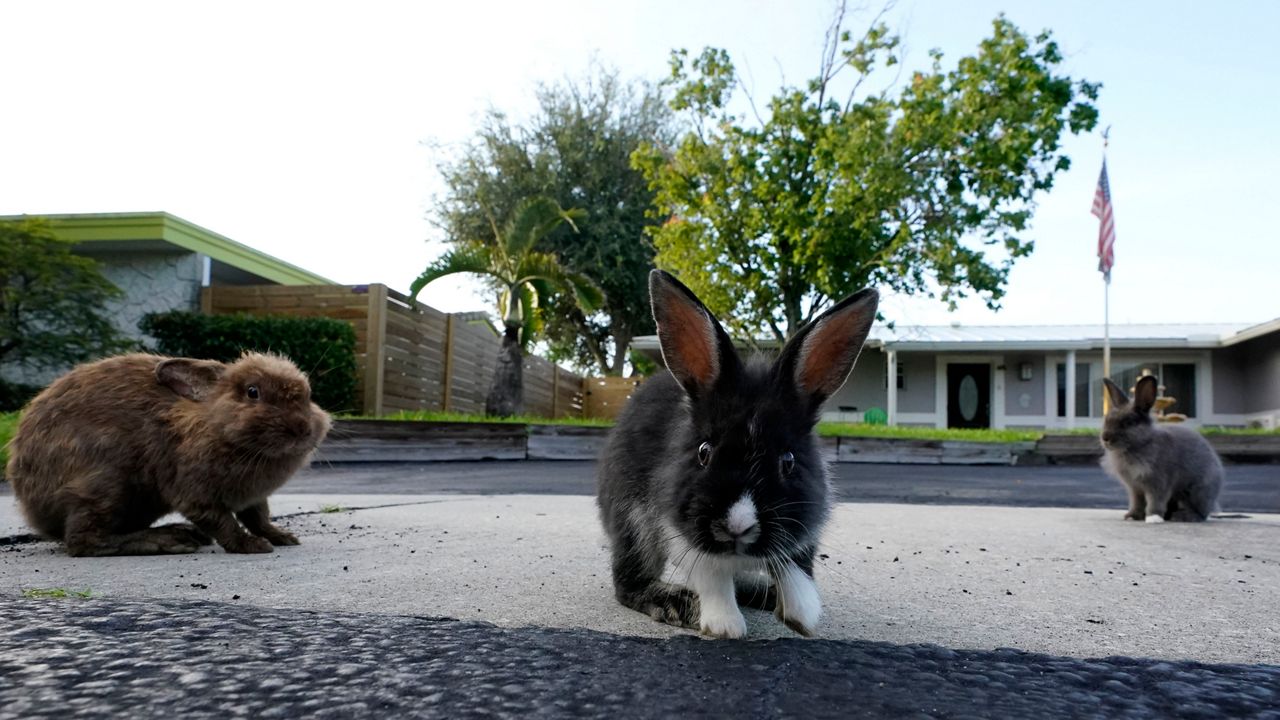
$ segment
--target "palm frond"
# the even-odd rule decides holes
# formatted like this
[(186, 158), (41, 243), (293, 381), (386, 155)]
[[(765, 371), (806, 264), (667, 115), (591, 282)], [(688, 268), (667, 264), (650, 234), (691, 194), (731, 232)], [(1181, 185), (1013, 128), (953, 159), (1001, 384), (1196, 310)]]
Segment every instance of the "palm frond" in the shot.
[(566, 279), (575, 297), (576, 302), (584, 312), (589, 313), (603, 306), (605, 297), (603, 290), (584, 274), (573, 272), (566, 272)]
[(563, 223), (567, 223), (577, 232), (575, 221), (585, 217), (585, 212), (578, 209), (564, 210), (553, 199), (543, 196), (536, 196), (523, 201), (518, 205), (504, 231), (501, 243), (508, 258), (515, 259), (532, 250), (538, 241), (550, 233)]
[(542, 324), (538, 313), (539, 304), (537, 294), (530, 284), (526, 283), (518, 286), (517, 293), (520, 302), (522, 314), (522, 326), (520, 332), (520, 342), (522, 349), (526, 349), (533, 339), (539, 332)]
[(448, 250), (427, 267), (410, 285), (410, 299), (415, 299), (422, 289), (431, 282), (445, 276), (462, 273), (470, 273), (493, 276), (506, 282), (498, 269), (493, 267), (493, 259), (488, 247), (476, 246), (478, 247), (459, 247)]
[(526, 285), (531, 285), (543, 305), (549, 304), (551, 298), (556, 294), (558, 286), (554, 283), (550, 282), (543, 278), (539, 277), (534, 277), (526, 280)]
[(560, 264), (555, 255), (547, 253), (528, 253), (517, 269), (517, 282), (534, 284), (544, 296), (551, 290), (555, 290), (572, 292), (576, 301), (585, 312), (591, 312), (603, 304), (603, 292), (589, 279), (583, 274), (570, 271)]

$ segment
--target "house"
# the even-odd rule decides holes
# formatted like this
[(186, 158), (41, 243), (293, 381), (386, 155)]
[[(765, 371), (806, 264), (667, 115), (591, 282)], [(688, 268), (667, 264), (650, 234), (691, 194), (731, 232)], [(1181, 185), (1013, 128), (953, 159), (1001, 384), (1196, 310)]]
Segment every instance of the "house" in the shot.
[[(108, 309), (120, 330), (132, 338), (142, 338), (137, 323), (148, 313), (175, 310), (200, 310), (201, 288), (216, 285), (332, 285), (332, 281), (251, 248), (165, 212), (44, 215), (55, 235), (76, 242), (74, 252), (98, 260), (104, 276), (123, 291), (124, 296), (109, 303)], [(6, 367), (5, 380), (43, 385), (58, 374), (59, 370), (38, 371), (20, 367)], [(0, 220), (19, 220), (22, 216), (6, 216)]]
[[(860, 421), (872, 407), (884, 411), (890, 424), (938, 427), (1046, 428), (1101, 427), (1104, 330), (1102, 326), (920, 326), (874, 327), (849, 381), (826, 404), (824, 420)], [(1111, 325), (1111, 379), (1130, 388), (1141, 374), (1157, 375), (1165, 396), (1174, 399), (1167, 411), (1184, 415), (1190, 425), (1280, 427), (1280, 318), (1264, 324)], [(635, 348), (661, 363), (656, 335), (636, 339)]]

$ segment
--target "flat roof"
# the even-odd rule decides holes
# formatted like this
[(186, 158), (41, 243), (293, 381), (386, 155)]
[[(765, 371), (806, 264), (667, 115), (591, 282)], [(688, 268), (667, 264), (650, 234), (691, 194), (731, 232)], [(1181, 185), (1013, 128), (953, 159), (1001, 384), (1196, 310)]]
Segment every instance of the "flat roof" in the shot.
[[(995, 350), (1020, 351), (1101, 350), (1104, 344), (1104, 328), (1102, 324), (1074, 325), (1049, 325), (967, 326), (958, 324), (941, 326), (911, 326), (898, 324), (891, 328), (885, 325), (874, 325), (867, 341), (866, 346), (905, 351), (986, 351)], [(1280, 330), (1280, 318), (1263, 324), (1240, 323), (1166, 324), (1114, 324), (1110, 326), (1110, 344), (1113, 349), (1204, 349), (1224, 347)], [(660, 348), (656, 334), (634, 338), (633, 347), (639, 351), (657, 352)], [(777, 343), (771, 339), (757, 343), (765, 348)]]
[[(1099, 323), (1086, 325), (986, 326), (949, 325), (945, 326), (910, 326), (898, 325), (892, 329), (882, 326), (874, 328), (870, 337), (888, 349), (907, 350), (944, 350), (993, 349), (1016, 350), (1101, 349), (1104, 344), (1105, 327)], [(1110, 326), (1110, 341), (1112, 348), (1211, 348), (1222, 346), (1225, 339), (1247, 328), (1248, 323), (1206, 323), (1202, 324), (1114, 324)]]
[(78, 243), (85, 251), (170, 250), (177, 249), (200, 253), (229, 266), (283, 285), (334, 285), (333, 281), (257, 250), (166, 212), (149, 212), (62, 214), (39, 215), (0, 216), (1, 220), (20, 220), (26, 218), (40, 218), (46, 220), (55, 234), (62, 238)]

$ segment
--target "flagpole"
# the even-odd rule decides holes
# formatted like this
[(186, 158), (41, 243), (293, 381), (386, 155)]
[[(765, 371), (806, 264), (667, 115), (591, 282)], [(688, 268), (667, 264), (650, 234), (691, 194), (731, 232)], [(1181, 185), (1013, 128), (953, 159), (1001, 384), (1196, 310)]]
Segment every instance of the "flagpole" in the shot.
[[(1111, 272), (1109, 266), (1104, 274), (1104, 337), (1103, 360), (1103, 377), (1111, 379), (1109, 325), (1109, 291)], [(1108, 415), (1110, 408), (1109, 395), (1103, 386), (1103, 416)], [(1103, 131), (1104, 147), (1104, 166), (1105, 168), (1106, 153), (1109, 143), (1109, 137), (1110, 125)]]
[[(1104, 330), (1103, 377), (1111, 379), (1110, 358), (1109, 317), (1109, 299), (1110, 271), (1105, 275), (1104, 282)], [(1103, 387), (1103, 411), (1104, 417), (1109, 411), (1109, 396)]]

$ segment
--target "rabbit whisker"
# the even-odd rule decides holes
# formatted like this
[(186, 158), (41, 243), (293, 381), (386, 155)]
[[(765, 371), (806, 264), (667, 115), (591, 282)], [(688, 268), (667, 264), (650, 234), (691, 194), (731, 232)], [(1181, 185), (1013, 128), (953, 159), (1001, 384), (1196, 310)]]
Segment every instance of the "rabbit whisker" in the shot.
[(825, 503), (818, 501), (785, 501), (770, 506), (761, 510), (761, 514), (766, 513), (773, 512), (781, 508), (797, 505), (821, 505)]

